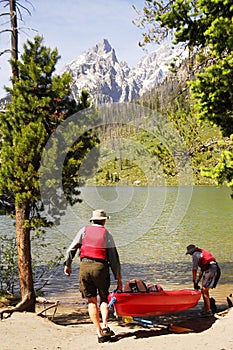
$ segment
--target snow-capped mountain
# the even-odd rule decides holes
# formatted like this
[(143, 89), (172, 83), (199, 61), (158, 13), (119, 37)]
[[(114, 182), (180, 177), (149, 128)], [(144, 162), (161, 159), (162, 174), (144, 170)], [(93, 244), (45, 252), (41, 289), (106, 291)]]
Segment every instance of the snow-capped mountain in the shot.
[(115, 50), (110, 46), (108, 40), (104, 39), (90, 49), (85, 52), (63, 68), (62, 73), (67, 72), (71, 73), (73, 80), (72, 90), (74, 97), (78, 100), (82, 90), (85, 89), (89, 92), (91, 100), (97, 104), (117, 102), (130, 102), (140, 97), (147, 91), (161, 83), (169, 72), (169, 66), (172, 61), (177, 55), (177, 50), (176, 52), (166, 44), (161, 45), (157, 50), (143, 57), (133, 69), (125, 62), (118, 62)]

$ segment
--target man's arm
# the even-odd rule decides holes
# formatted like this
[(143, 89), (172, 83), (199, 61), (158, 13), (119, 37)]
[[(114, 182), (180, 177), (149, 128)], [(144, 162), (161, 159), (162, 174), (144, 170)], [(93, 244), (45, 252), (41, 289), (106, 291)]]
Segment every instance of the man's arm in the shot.
[(199, 289), (198, 284), (202, 277), (202, 271), (200, 271), (199, 276), (197, 279), (198, 264), (201, 254), (200, 252), (194, 252), (192, 256), (192, 266), (193, 264), (192, 271), (193, 281), (194, 285), (194, 289)]
[(119, 256), (118, 252), (116, 248), (114, 240), (112, 236), (108, 231), (107, 233), (107, 245), (108, 257), (109, 263), (115, 279), (117, 280), (117, 289), (122, 290), (122, 285), (121, 268)]
[(82, 237), (82, 236), (84, 232), (84, 228), (82, 228), (77, 234), (71, 244), (67, 250), (64, 265), (64, 273), (69, 276), (71, 274), (72, 270), (71, 266), (72, 264), (72, 262), (76, 254), (78, 249), (81, 247)]

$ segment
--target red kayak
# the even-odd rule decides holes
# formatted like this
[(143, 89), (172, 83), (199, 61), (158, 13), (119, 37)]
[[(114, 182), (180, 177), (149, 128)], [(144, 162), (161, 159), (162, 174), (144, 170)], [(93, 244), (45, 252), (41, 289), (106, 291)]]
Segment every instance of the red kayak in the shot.
[(201, 296), (201, 291), (199, 290), (183, 289), (185, 290), (165, 290), (157, 292), (147, 292), (143, 293), (139, 292), (131, 293), (121, 292), (123, 293), (110, 293), (108, 300), (111, 305), (112, 303), (114, 307), (118, 316), (154, 316), (173, 313), (185, 310), (196, 306)]

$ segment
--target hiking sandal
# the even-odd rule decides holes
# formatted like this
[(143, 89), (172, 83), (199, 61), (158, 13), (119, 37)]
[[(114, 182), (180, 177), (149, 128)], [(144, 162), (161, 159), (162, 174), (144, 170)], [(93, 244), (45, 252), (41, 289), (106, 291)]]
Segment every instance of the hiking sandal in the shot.
[(116, 334), (108, 327), (104, 328), (103, 328), (102, 332), (103, 330), (103, 336), (110, 336), (110, 337)]

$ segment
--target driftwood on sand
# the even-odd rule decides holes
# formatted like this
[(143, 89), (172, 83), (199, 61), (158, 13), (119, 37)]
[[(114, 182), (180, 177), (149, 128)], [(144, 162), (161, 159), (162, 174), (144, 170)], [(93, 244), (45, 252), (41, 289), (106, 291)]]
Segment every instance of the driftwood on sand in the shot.
[(37, 315), (38, 316), (46, 316), (46, 314), (44, 315), (42, 314), (47, 313), (45, 312), (53, 308), (54, 308), (54, 311), (52, 316), (51, 319), (53, 319), (56, 313), (58, 305), (59, 305), (59, 301), (58, 300), (54, 302), (51, 303), (53, 304), (46, 307), (44, 307), (44, 309), (38, 312)]
[[(26, 300), (22, 299), (16, 306), (9, 306), (3, 309), (0, 309), (0, 316), (1, 320), (3, 319), (5, 314), (9, 315), (8, 316), (4, 318), (10, 317), (14, 312), (18, 312), (25, 311), (25, 304)], [(54, 312), (52, 317), (54, 317), (55, 314), (57, 310), (58, 304), (59, 306), (59, 301), (50, 301), (44, 298), (39, 297), (35, 300), (39, 303), (43, 303), (44, 305), (44, 309), (40, 311), (40, 312), (36, 314), (42, 317), (43, 313), (52, 308), (54, 308)], [(50, 304), (50, 305), (45, 307), (45, 304)]]

